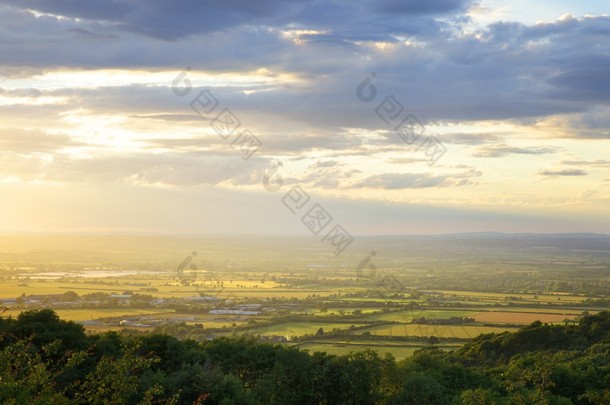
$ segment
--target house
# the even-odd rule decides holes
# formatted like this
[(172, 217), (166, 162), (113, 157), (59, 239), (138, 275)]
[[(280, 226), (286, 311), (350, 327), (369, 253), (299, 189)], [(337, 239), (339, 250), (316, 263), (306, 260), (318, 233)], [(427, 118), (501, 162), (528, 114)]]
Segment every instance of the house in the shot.
[(222, 299), (217, 297), (207, 296), (194, 296), (192, 297), (187, 297), (186, 300), (194, 302), (204, 302), (221, 301)]
[(125, 301), (125, 300), (129, 300), (132, 296), (133, 295), (121, 294), (112, 294), (111, 293), (110, 298), (113, 298)]
[(241, 304), (234, 306), (238, 309), (243, 310), (255, 310), (260, 309), (262, 305), (260, 304)]
[(259, 315), (262, 313), (259, 311), (249, 311), (245, 310), (227, 309), (218, 309), (214, 310), (211, 310), (209, 313), (213, 315), (246, 315), (248, 316)]
[(0, 298), (0, 304), (5, 305), (16, 305), (17, 303), (17, 299), (15, 298)]

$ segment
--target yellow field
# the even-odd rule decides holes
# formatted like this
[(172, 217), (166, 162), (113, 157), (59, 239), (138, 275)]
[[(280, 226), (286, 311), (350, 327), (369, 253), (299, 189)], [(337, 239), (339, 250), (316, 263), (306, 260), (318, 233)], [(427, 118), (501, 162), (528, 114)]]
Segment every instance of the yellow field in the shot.
[(522, 312), (498, 312), (484, 312), (471, 315), (477, 322), (496, 323), (530, 324), (535, 321), (540, 321), (546, 323), (562, 323), (564, 319), (575, 319), (577, 315), (549, 314), (530, 313)]
[(469, 317), (473, 312), (454, 310), (430, 310), (415, 309), (411, 310), (408, 310), (396, 312), (392, 312), (383, 314), (378, 314), (366, 317), (367, 320), (397, 322), (407, 323), (412, 321), (415, 318), (425, 317), (427, 319), (432, 319), (456, 317)]
[(225, 327), (229, 328), (233, 326), (234, 323), (237, 326), (241, 326), (245, 324), (247, 322), (239, 321), (234, 322), (230, 321), (229, 322), (225, 321), (198, 321), (196, 322), (188, 322), (186, 323), (191, 325), (196, 324), (202, 324), (204, 328), (221, 328)]
[[(127, 329), (134, 329), (133, 327), (119, 326), (86, 326), (85, 328), (87, 332), (92, 333), (102, 333), (112, 331), (119, 331)], [(136, 331), (143, 332), (152, 332), (154, 328), (150, 327), (138, 327)]]
[[(340, 329), (348, 329), (351, 323), (313, 323), (303, 322), (289, 322), (287, 323), (277, 324), (252, 330), (252, 333), (263, 335), (276, 335), (288, 337), (295, 336), (300, 336), (306, 334), (313, 334), (317, 332), (319, 328), (322, 328), (328, 332), (335, 328)], [(354, 323), (355, 326), (359, 326), (362, 324)]]
[[(584, 311), (581, 309), (555, 308), (539, 307), (510, 307), (501, 307), (495, 308), (485, 309), (485, 312), (521, 312), (541, 314), (552, 314), (573, 315), (579, 315)], [(591, 313), (596, 313), (600, 311), (589, 310), (587, 311)], [(478, 312), (482, 312), (480, 308), (472, 308)]]
[[(333, 289), (321, 290), (279, 288), (278, 284), (271, 281), (259, 282), (248, 280), (237, 280), (227, 277), (222, 282), (222, 286), (207, 282), (203, 276), (194, 279), (199, 283), (192, 286), (181, 286), (172, 273), (158, 275), (117, 277), (100, 279), (75, 278), (52, 280), (4, 280), (0, 288), (0, 298), (16, 298), (22, 295), (62, 294), (71, 291), (81, 295), (97, 292), (120, 294), (125, 291), (131, 291), (135, 293), (151, 294), (160, 298), (182, 298), (201, 295), (206, 295), (224, 297), (231, 295), (238, 298), (254, 297), (287, 298), (305, 298), (313, 293), (328, 296), (338, 291)], [(157, 288), (156, 292), (147, 292), (147, 288)]]
[[(378, 344), (373, 343), (369, 344), (358, 342), (353, 342), (347, 343), (328, 341), (316, 341), (299, 344), (298, 347), (302, 349), (307, 350), (311, 353), (318, 352), (323, 352), (335, 355), (344, 355), (353, 352), (369, 349), (376, 351), (382, 356), (388, 353), (392, 354), (397, 360), (401, 360), (405, 358), (411, 357), (416, 350), (420, 349), (426, 345), (412, 345)], [(452, 350), (458, 348), (460, 345), (440, 345), (436, 346), (445, 350)]]
[(514, 331), (514, 328), (491, 327), (487, 327), (467, 325), (430, 325), (408, 324), (374, 327), (368, 330), (372, 335), (389, 336), (431, 336), (444, 337), (467, 338), (473, 338), (484, 333), (500, 333), (506, 331)]
[[(116, 309), (54, 309), (60, 318), (66, 320), (78, 321), (95, 320), (102, 318), (112, 317), (144, 315), (155, 314), (168, 311), (166, 310), (158, 310), (152, 309), (150, 310), (144, 309), (114, 308)], [(8, 316), (17, 317), (22, 310), (10, 309), (2, 315), (6, 317)]]
[(449, 290), (426, 290), (426, 292), (441, 293), (447, 296), (468, 297), (478, 298), (478, 299), (495, 301), (509, 299), (512, 297), (525, 301), (538, 302), (554, 302), (552, 303), (568, 302), (572, 303), (577, 302), (581, 302), (588, 297), (586, 297), (562, 294), (548, 295), (522, 294), (493, 293), (489, 292), (450, 291)]

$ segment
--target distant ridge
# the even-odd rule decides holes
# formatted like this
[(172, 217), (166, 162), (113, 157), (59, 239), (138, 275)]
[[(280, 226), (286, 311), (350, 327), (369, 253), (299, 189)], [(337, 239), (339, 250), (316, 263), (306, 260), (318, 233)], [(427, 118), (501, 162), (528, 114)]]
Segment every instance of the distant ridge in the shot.
[(537, 239), (572, 239), (576, 238), (581, 239), (610, 239), (610, 234), (594, 233), (532, 233), (516, 233), (494, 232), (467, 232), (463, 233), (429, 234), (399, 234), (377, 235), (360, 235), (364, 237), (379, 238), (395, 238), (400, 239), (404, 238), (413, 239), (435, 239), (439, 240), (448, 239)]

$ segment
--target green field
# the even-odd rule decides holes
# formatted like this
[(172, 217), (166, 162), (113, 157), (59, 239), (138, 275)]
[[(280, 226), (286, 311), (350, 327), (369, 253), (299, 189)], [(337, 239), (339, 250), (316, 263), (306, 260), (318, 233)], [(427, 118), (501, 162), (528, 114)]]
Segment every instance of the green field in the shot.
[[(376, 351), (382, 356), (388, 353), (392, 354), (398, 361), (411, 356), (416, 351), (430, 345), (411, 345), (385, 344), (373, 342), (347, 342), (325, 341), (313, 341), (304, 343), (298, 345), (299, 348), (307, 350), (312, 353), (317, 352), (324, 352), (336, 355), (344, 355), (356, 351), (368, 349)], [(447, 350), (457, 349), (460, 345), (434, 345), (436, 347)]]
[(251, 332), (255, 334), (259, 334), (264, 336), (275, 335), (288, 337), (297, 336), (301, 336), (307, 334), (315, 334), (321, 327), (326, 333), (334, 329), (347, 329), (351, 325), (360, 326), (364, 325), (356, 322), (352, 323), (342, 323), (322, 322), (318, 323), (302, 322), (288, 322), (290, 323), (285, 323), (252, 329)]
[(406, 323), (410, 322), (414, 319), (424, 317), (427, 319), (445, 319), (453, 317), (469, 317), (467, 316), (473, 312), (456, 310), (429, 310), (415, 309), (411, 310), (407, 310), (382, 314), (377, 314), (365, 317), (366, 321), (380, 321), (399, 322)]
[(488, 333), (501, 333), (507, 331), (514, 331), (514, 328), (490, 327), (463, 325), (431, 325), (409, 324), (399, 324), (401, 325), (379, 326), (374, 326), (369, 329), (359, 331), (360, 333), (365, 332), (369, 332), (373, 335), (388, 336), (433, 336), (451, 338), (473, 338), (481, 334)]

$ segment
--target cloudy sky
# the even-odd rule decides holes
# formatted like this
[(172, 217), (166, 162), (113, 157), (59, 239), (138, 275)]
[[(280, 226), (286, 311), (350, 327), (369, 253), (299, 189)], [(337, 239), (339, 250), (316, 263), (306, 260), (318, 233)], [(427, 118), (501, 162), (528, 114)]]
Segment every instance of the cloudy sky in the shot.
[(88, 232), (310, 234), (302, 218), (316, 204), (351, 234), (437, 233), (483, 231), (526, 232), (610, 232), (610, 8), (606, 0), (574, 1), (424, 0), (197, 0), (0, 0), (0, 232)]

